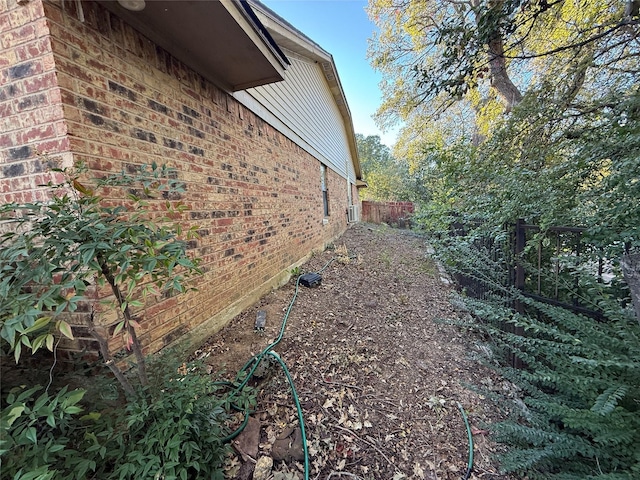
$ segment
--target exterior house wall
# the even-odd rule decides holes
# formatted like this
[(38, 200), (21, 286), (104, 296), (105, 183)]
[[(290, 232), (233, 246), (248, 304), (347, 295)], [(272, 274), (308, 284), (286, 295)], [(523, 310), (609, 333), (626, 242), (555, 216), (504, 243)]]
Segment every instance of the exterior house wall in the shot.
[(326, 83), (319, 63), (305, 58), (285, 49), (285, 53), (291, 62), (291, 66), (284, 73), (285, 81), (252, 88), (240, 95), (252, 97), (260, 106), (270, 112), (274, 119), (286, 118), (290, 121), (284, 126), (297, 141), (316, 157), (320, 159), (329, 167), (355, 182), (355, 176), (348, 149), (347, 135), (338, 109), (334, 102), (332, 93)]
[[(18, 46), (41, 45), (44, 53), (32, 60), (34, 67), (10, 67), (17, 59), (4, 60), (1, 74), (12, 82), (1, 90), (7, 98), (11, 87), (24, 94), (0, 104), (12, 112), (15, 134), (2, 135), (3, 173), (0, 183), (3, 190), (20, 191), (10, 184), (15, 178), (26, 179), (21, 191), (32, 192), (36, 181), (34, 176), (6, 175), (24, 166), (26, 174), (44, 170), (34, 152), (43, 145), (52, 157), (72, 152), (73, 160), (85, 162), (93, 176), (151, 163), (166, 164), (176, 168), (186, 190), (181, 199), (187, 209), (179, 220), (185, 230), (197, 225), (200, 238), (190, 241), (190, 254), (202, 260), (203, 275), (194, 281), (198, 291), (169, 298), (148, 298), (145, 310), (140, 312), (142, 330), (141, 341), (146, 352), (152, 352), (185, 337), (187, 345), (196, 346), (265, 292), (288, 278), (288, 270), (316, 249), (321, 249), (346, 229), (348, 193), (343, 176), (330, 169), (327, 175), (331, 209), (328, 224), (324, 224), (320, 171), (320, 161), (237, 101), (154, 44), (95, 2), (82, 2), (80, 11), (76, 2), (35, 2), (27, 4), (30, 18), (11, 20), (25, 15), (23, 6), (15, 7), (8, 17)], [(44, 95), (41, 105), (51, 109), (48, 114), (18, 112), (19, 99), (28, 94)], [(73, 348), (80, 349), (92, 341), (80, 326)], [(45, 87), (30, 90), (26, 73), (42, 76)], [(37, 141), (23, 133), (32, 119), (33, 114), (39, 132)], [(117, 320), (112, 313), (101, 318), (106, 329)], [(34, 32), (21, 30), (35, 23)], [(149, 208), (161, 210), (160, 203)]]
[(0, 0), (0, 90), (0, 190), (3, 202), (24, 202), (46, 199), (45, 192), (37, 187), (53, 179), (46, 161), (36, 154), (40, 152), (55, 152), (58, 157), (69, 159), (69, 146), (61, 103), (61, 96), (57, 81), (47, 22), (42, 4), (35, 2), (19, 5), (16, 0)]

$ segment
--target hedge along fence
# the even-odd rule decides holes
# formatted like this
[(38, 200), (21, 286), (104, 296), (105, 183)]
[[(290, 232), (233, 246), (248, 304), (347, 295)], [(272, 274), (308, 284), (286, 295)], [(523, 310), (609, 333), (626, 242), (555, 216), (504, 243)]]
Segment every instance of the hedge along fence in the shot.
[(410, 218), (414, 211), (414, 204), (411, 202), (384, 202), (362, 201), (362, 221), (379, 224), (384, 223), (402, 228), (410, 228)]

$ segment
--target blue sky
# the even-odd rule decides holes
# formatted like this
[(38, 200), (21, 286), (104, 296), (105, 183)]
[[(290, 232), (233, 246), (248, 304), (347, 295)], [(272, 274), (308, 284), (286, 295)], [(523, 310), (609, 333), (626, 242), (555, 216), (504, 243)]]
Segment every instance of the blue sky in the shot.
[(397, 132), (383, 133), (371, 118), (381, 103), (381, 94), (378, 87), (380, 75), (371, 68), (366, 57), (368, 41), (375, 27), (369, 20), (365, 10), (367, 0), (260, 0), (269, 8), (286, 20), (333, 56), (352, 116), (355, 133), (366, 135), (379, 135), (383, 143), (392, 148)]

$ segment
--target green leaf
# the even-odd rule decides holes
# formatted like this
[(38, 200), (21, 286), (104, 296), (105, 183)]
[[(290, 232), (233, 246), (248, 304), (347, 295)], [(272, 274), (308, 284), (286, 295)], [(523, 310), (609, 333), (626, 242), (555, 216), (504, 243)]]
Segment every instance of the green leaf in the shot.
[(71, 328), (69, 324), (63, 320), (59, 320), (58, 323), (58, 328), (61, 333), (66, 337), (72, 340), (74, 339), (73, 333)]
[(32, 348), (31, 342), (29, 338), (25, 335), (23, 335), (20, 337), (20, 341), (21, 343), (29, 348)]
[(46, 334), (38, 337), (33, 341), (31, 346), (32, 352), (33, 354), (43, 346), (48, 335)]
[(32, 408), (32, 411), (37, 412), (49, 401), (49, 397), (47, 393), (45, 392), (36, 400)]
[(102, 417), (101, 413), (93, 411), (81, 417), (80, 419), (84, 421), (96, 421)]
[(37, 444), (37, 431), (35, 427), (29, 427), (25, 432), (25, 434), (26, 438), (32, 442), (33, 444)]
[(68, 393), (64, 401), (65, 405), (74, 405), (78, 403), (84, 396), (86, 392), (86, 391), (81, 389), (77, 389)]
[(23, 331), (23, 334), (27, 334), (38, 330), (45, 327), (45, 326), (49, 324), (51, 320), (51, 316), (44, 316), (37, 319), (32, 326)]
[(593, 406), (592, 405), (591, 411), (600, 415), (605, 416), (609, 414), (613, 411), (620, 400), (626, 395), (630, 388), (624, 384), (619, 386), (612, 386), (605, 390), (602, 394), (598, 396)]
[(48, 334), (46, 337), (46, 347), (49, 351), (53, 351), (54, 341), (54, 337), (52, 334)]
[(125, 322), (123, 321), (116, 324), (116, 325), (112, 336), (114, 337), (119, 333), (121, 332), (125, 324)]
[(17, 418), (19, 418), (25, 409), (25, 405), (16, 405), (9, 408), (8, 413), (2, 412), (2, 420), (1, 427), (4, 429), (11, 427)]
[(14, 349), (14, 354), (15, 362), (18, 364), (21, 353), (22, 347), (22, 343), (16, 343)]
[(55, 428), (56, 424), (55, 417), (52, 412), (51, 414), (48, 415), (46, 419), (46, 423), (53, 428)]

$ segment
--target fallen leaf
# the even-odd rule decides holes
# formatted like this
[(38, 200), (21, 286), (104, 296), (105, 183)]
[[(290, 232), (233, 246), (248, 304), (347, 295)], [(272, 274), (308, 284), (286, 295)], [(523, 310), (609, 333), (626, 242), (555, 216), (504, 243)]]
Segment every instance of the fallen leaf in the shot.
[(335, 400), (335, 398), (327, 398), (322, 407), (322, 408), (327, 409), (334, 406)]
[(486, 435), (490, 433), (489, 430), (481, 429), (475, 427), (471, 427), (471, 433), (474, 435)]

